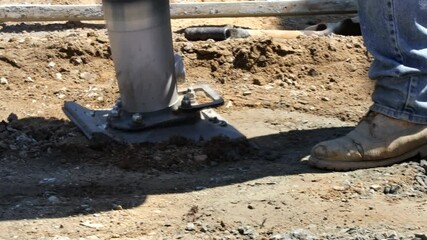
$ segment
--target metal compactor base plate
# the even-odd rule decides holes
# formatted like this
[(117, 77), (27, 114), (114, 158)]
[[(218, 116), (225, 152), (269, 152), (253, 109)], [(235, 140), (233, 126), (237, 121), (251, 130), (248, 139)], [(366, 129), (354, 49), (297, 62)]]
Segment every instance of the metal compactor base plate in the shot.
[(224, 120), (212, 109), (206, 109), (196, 113), (200, 115), (200, 118), (188, 123), (183, 122), (179, 124), (169, 126), (149, 128), (147, 129), (130, 131), (117, 129), (109, 126), (108, 116), (111, 110), (91, 110), (80, 105), (74, 102), (66, 102), (64, 106), (64, 111), (71, 121), (77, 125), (90, 140), (97, 142), (105, 142), (114, 141), (133, 144), (140, 143), (153, 143), (166, 141), (174, 137), (181, 137), (195, 141), (208, 140), (218, 136), (223, 136), (232, 139), (243, 139), (246, 137)]

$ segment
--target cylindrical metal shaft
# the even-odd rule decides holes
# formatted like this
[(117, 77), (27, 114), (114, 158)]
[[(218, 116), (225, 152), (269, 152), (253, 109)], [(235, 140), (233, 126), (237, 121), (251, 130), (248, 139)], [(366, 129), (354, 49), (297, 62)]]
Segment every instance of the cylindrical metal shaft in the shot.
[(108, 30), (113, 57), (121, 98), (123, 110), (132, 113), (143, 113), (159, 111), (170, 107), (176, 104), (178, 100), (176, 85), (173, 48), (172, 43), (172, 35), (170, 21), (169, 0), (103, 0), (103, 7)]

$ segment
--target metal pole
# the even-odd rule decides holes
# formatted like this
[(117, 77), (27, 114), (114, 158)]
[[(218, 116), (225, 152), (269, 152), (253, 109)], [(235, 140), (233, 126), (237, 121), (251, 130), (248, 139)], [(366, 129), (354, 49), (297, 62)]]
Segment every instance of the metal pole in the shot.
[[(232, 2), (187, 3), (178, 3), (170, 4), (170, 10), (171, 18), (179, 19), (180, 18), (209, 18), (232, 17), (250, 17), (273, 16), (294, 16), (313, 15), (342, 14), (357, 13), (357, 0), (284, 0), (282, 1), (254, 1)], [(0, 5), (0, 21), (17, 21), (21, 22), (30, 21), (64, 21), (103, 20), (104, 16), (100, 5), (20, 5), (14, 4), (12, 5)]]
[(176, 104), (178, 100), (177, 96), (172, 35), (168, 0), (103, 0), (103, 6), (110, 40), (111, 48), (119, 86), (123, 110), (132, 113), (143, 113), (163, 110)]

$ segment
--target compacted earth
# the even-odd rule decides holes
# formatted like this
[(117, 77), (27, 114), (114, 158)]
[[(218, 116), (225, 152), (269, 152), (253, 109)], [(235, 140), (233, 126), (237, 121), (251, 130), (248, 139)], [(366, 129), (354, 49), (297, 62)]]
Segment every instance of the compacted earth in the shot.
[[(361, 36), (301, 36), (290, 40), (260, 36), (222, 41), (187, 41), (182, 30), (190, 26), (230, 24), (255, 29), (301, 29), (332, 18), (328, 16), (273, 18), (200, 19), (173, 20), (174, 49), (183, 57), (186, 68), (186, 81), (177, 87), (184, 88), (200, 82), (207, 83), (222, 95), (226, 103), (216, 111), (248, 138), (237, 142), (221, 137), (205, 142), (193, 142), (182, 139), (172, 139), (164, 143), (130, 145), (115, 143), (102, 144), (87, 140), (77, 127), (67, 119), (62, 110), (65, 101), (74, 101), (92, 109), (110, 109), (119, 96), (107, 33), (103, 22), (0, 23), (0, 239), (273, 239), (427, 239), (427, 160), (417, 159), (389, 167), (347, 172), (331, 172), (314, 169), (302, 160), (317, 142), (344, 135), (353, 128), (368, 110), (374, 83), (367, 75), (372, 56), (367, 52)], [(97, 3), (86, 1), (32, 1), (30, 3)], [(333, 16), (337, 19), (349, 16)]]

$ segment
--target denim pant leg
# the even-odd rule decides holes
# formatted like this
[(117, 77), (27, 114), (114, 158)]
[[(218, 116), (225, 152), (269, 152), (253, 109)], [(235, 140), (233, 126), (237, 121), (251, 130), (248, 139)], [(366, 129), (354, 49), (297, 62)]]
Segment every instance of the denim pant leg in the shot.
[(384, 114), (391, 117), (416, 123), (427, 124), (427, 0), (358, 0), (360, 21), (365, 43), (374, 59), (369, 72), (369, 77), (377, 81), (372, 98), (374, 103), (370, 110)]

